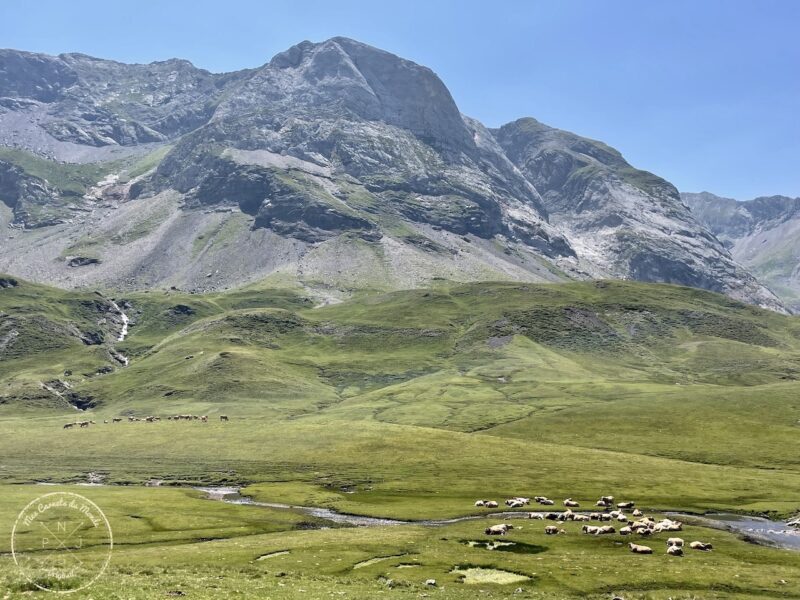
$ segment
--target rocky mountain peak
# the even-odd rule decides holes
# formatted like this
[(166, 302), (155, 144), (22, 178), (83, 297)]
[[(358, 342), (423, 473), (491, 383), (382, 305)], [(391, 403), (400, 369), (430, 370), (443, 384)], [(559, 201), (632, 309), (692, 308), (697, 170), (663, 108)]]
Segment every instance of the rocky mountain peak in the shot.
[(42, 54), (5, 49), (0, 49), (0, 98), (14, 98), (34, 100), (40, 102), (51, 103), (62, 97), (64, 90), (74, 84), (78, 78), (76, 73), (59, 58)]
[(377, 48), (343, 37), (337, 37), (319, 43), (303, 42), (277, 55), (237, 90), (236, 97), (222, 104), (218, 110), (217, 117), (248, 111), (264, 110), (271, 112), (278, 110), (284, 115), (304, 115), (311, 109), (318, 115), (334, 114), (338, 117), (376, 121), (406, 129), (419, 138), (442, 146), (474, 149), (471, 136), (452, 97), (444, 84), (431, 70)]
[(531, 118), (517, 120), (492, 132), (509, 157), (541, 195), (552, 223), (567, 231), (567, 237), (595, 274), (646, 281), (680, 283), (722, 292), (772, 308), (780, 308), (780, 301), (733, 260), (724, 246), (698, 222), (681, 200), (679, 193), (673, 185), (656, 175), (632, 167), (619, 152), (603, 143), (547, 126)]
[[(227, 287), (289, 271), (308, 284), (333, 289), (415, 287), (435, 279), (518, 279), (540, 281), (610, 277), (677, 283), (720, 291), (742, 300), (779, 309), (781, 303), (733, 260), (724, 246), (696, 220), (668, 181), (629, 165), (619, 152), (605, 144), (525, 118), (492, 130), (461, 113), (446, 86), (431, 69), (352, 39), (337, 37), (317, 43), (302, 41), (256, 69), (216, 75), (179, 59), (132, 65), (72, 53), (56, 57), (0, 50), (0, 185), (3, 191), (0, 220), (12, 226), (1, 240), (0, 269), (51, 283), (148, 286), (172, 281), (204, 289)], [(54, 236), (29, 234), (60, 227)]]
[(779, 195), (743, 201), (718, 196), (708, 192), (695, 193), (682, 193), (681, 197), (697, 219), (725, 244), (732, 256), (778, 293), (783, 301), (795, 311), (800, 311), (800, 199)]

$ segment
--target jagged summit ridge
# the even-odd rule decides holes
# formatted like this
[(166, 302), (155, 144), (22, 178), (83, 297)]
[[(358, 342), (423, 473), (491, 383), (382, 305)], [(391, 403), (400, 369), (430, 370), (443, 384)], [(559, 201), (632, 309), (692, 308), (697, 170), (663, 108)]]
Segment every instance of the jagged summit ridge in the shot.
[(743, 264), (778, 293), (782, 300), (794, 311), (800, 311), (800, 199), (780, 195), (758, 198), (743, 202), (702, 191), (702, 193), (681, 193), (682, 198), (698, 220), (706, 226), (728, 249), (736, 260)]
[(354, 40), (338, 37), (318, 43), (300, 42), (258, 68), (223, 74), (208, 73), (179, 58), (136, 66), (69, 53), (55, 57), (7, 50), (0, 52), (0, 184), (7, 213), (0, 213), (4, 254), (0, 268), (36, 280), (70, 286), (92, 284), (133, 287), (174, 284), (202, 290), (233, 286), (264, 277), (289, 274), (304, 285), (344, 293), (358, 287), (390, 289), (423, 285), (438, 277), (462, 280), (509, 279), (560, 281), (577, 278), (612, 277), (679, 283), (720, 291), (749, 302), (780, 309), (780, 302), (732, 259), (725, 247), (692, 217), (669, 182), (629, 166), (620, 153), (606, 145), (523, 118), (493, 131), (461, 113), (444, 83), (431, 69)]

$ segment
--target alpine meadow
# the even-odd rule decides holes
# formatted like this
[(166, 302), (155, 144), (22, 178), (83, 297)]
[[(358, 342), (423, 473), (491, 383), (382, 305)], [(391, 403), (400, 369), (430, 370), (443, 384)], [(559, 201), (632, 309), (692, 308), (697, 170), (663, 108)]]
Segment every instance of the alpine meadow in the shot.
[(635, 168), (614, 147), (525, 117), (494, 128), (463, 114), (442, 81), (431, 69), (345, 36), (300, 43), (256, 68), (214, 74), (180, 58), (143, 64), (90, 57), (0, 49), (0, 598), (145, 599), (495, 598), (657, 600), (800, 598), (800, 330), (795, 226), (800, 200), (776, 195), (742, 203), (708, 193), (683, 193), (657, 174)]

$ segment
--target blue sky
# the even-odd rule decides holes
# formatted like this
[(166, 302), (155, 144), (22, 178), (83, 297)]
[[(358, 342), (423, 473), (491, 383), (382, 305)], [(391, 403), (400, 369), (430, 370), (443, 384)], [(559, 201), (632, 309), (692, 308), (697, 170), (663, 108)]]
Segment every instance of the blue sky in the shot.
[(604, 141), (620, 149), (632, 164), (664, 176), (685, 191), (705, 190), (740, 199), (773, 194), (800, 196), (800, 0), (662, 0), (434, 1), (325, 1), (185, 0), (162, 1), (72, 0), (1, 0), (0, 5), (0, 46), (52, 53), (75, 51), (128, 62), (147, 62), (178, 56), (215, 72), (258, 66), (276, 53), (306, 38), (316, 42), (340, 34), (369, 43), (433, 68), (447, 84), (462, 111), (493, 127), (523, 116), (533, 116), (545, 123)]

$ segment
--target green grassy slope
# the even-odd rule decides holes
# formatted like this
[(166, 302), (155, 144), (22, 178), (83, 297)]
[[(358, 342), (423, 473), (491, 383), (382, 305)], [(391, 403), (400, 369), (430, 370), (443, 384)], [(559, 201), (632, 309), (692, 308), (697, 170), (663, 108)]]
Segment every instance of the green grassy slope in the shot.
[[(800, 363), (800, 322), (705, 292), (672, 286), (614, 282), (541, 285), (482, 283), (365, 296), (320, 309), (294, 288), (261, 284), (213, 296), (154, 291), (115, 298), (133, 320), (127, 339), (86, 346), (74, 332), (108, 328), (91, 308), (95, 294), (61, 291), (20, 281), (15, 287), (0, 288), (0, 539), (9, 539), (2, 525), (43, 488), (17, 484), (35, 481), (85, 481), (91, 472), (113, 484), (137, 484), (157, 477), (169, 484), (218, 483), (246, 485), (245, 492), (258, 500), (333, 508), (350, 513), (412, 519), (473, 515), (475, 498), (544, 494), (557, 499), (575, 497), (586, 506), (603, 493), (634, 499), (647, 510), (726, 510), (791, 514), (800, 509), (800, 402), (796, 401)], [(78, 488), (109, 512), (119, 543), (109, 574), (80, 597), (109, 597), (152, 598), (180, 590), (194, 597), (327, 597), (340, 591), (353, 598), (434, 594), (442, 598), (505, 597), (520, 585), (526, 598), (606, 598), (613, 592), (634, 599), (790, 597), (800, 569), (798, 554), (748, 545), (727, 533), (690, 526), (682, 537), (713, 541), (715, 552), (670, 559), (656, 538), (654, 557), (635, 557), (624, 550), (625, 537), (583, 537), (571, 523), (566, 536), (544, 537), (542, 522), (523, 522), (510, 538), (537, 550), (532, 554), (471, 549), (463, 542), (482, 538), (483, 523), (464, 522), (434, 529), (414, 526), (301, 531), (314, 524), (297, 512), (217, 504), (188, 489)], [(466, 585), (452, 569), (458, 566), (476, 566), (527, 575), (525, 583)], [(96, 408), (80, 413), (40, 391), (39, 381), (66, 380), (75, 392), (96, 399)], [(102, 423), (118, 415), (208, 414), (211, 422)], [(0, 544), (0, 585), (14, 598), (30, 589), (12, 567)], [(98, 421), (87, 429), (63, 430), (63, 424), (79, 418)], [(132, 359), (126, 368), (112, 362), (111, 349)], [(440, 583), (434, 591), (422, 585), (431, 576)]]
[[(156, 456), (134, 424), (51, 435), (75, 411), (64, 413), (58, 404), (26, 415), (25, 437), (28, 448), (40, 452), (42, 471), (53, 471), (61, 461), (71, 474), (102, 467), (124, 481), (151, 474), (199, 477), (205, 460), (255, 481), (306, 469), (313, 474), (300, 479), (313, 483), (341, 473), (364, 479), (389, 477), (390, 468), (370, 461), (359, 448), (362, 443), (384, 461), (380, 441), (396, 443), (397, 457), (408, 457), (410, 471), (428, 452), (416, 444), (440, 445), (438, 469), (457, 468), (478, 480), (497, 458), (522, 443), (525, 456), (545, 456), (562, 450), (580, 474), (590, 471), (593, 460), (612, 462), (632, 457), (651, 470), (737, 467), (772, 489), (751, 499), (727, 492), (725, 506), (747, 505), (767, 500), (794, 502), (773, 479), (800, 476), (798, 437), (800, 406), (794, 399), (800, 356), (800, 325), (795, 319), (739, 304), (717, 294), (673, 286), (602, 282), (555, 285), (495, 284), (441, 285), (437, 288), (368, 296), (320, 309), (292, 289), (259, 285), (228, 293), (203, 296), (169, 292), (132, 295), (124, 298), (135, 321), (126, 340), (113, 346), (131, 358), (131, 365), (90, 377), (71, 365), (101, 359), (98, 348), (75, 342), (50, 348), (25, 330), (4, 355), (0, 430), (18, 428), (17, 415), (31, 404), (14, 394), (48, 378), (63, 377), (77, 392), (96, 399), (95, 421), (120, 415), (227, 414), (235, 419), (229, 428), (198, 436), (192, 425), (160, 423), (146, 433), (172, 449)], [(81, 323), (81, 294), (22, 283), (0, 292), (0, 309), (8, 318)], [(634, 473), (613, 476), (643, 493)], [(23, 453), (8, 447), (6, 469), (19, 476), (10, 459)], [(494, 458), (480, 459), (480, 447), (494, 445)], [(700, 499), (692, 507), (713, 501), (714, 493), (694, 495)], [(667, 496), (656, 490), (652, 500), (663, 503)], [(479, 491), (472, 483), (461, 490), (466, 495)], [(468, 460), (459, 455), (472, 447), (476, 455)], [(315, 430), (320, 448), (306, 439)], [(100, 454), (109, 464), (93, 464)]]

